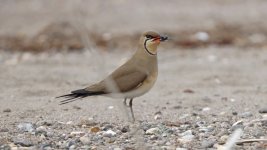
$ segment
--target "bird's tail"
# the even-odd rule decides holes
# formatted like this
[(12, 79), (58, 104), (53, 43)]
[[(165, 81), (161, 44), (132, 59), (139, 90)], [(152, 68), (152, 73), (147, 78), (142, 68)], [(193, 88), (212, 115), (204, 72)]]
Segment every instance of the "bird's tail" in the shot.
[(60, 101), (60, 105), (66, 104), (77, 100), (78, 99), (84, 98), (90, 96), (96, 95), (100, 95), (105, 94), (104, 92), (100, 91), (89, 91), (84, 89), (81, 89), (73, 91), (69, 94), (63, 95), (56, 97), (57, 98), (67, 98), (64, 100)]

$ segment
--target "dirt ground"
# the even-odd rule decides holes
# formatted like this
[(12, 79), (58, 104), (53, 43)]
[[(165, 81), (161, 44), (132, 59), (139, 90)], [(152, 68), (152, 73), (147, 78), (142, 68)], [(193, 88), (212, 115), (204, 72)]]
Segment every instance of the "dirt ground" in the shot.
[[(170, 1), (162, 5), (162, 1), (149, 2), (116, 0), (106, 2), (78, 1), (51, 2), (35, 1), (11, 1), (5, 0), (0, 6), (0, 70), (0, 121), (0, 149), (18, 148), (27, 149), (175, 149), (221, 149), (237, 128), (241, 128), (243, 132), (241, 139), (262, 139), (262, 142), (246, 142), (235, 145), (235, 149), (267, 149), (267, 127), (267, 79), (267, 45), (266, 20), (262, 19), (267, 17), (266, 1), (262, 0), (254, 1), (213, 1), (209, 0), (201, 1)], [(65, 105), (59, 105), (60, 100), (55, 97), (86, 86), (100, 80), (125, 61), (134, 53), (136, 40), (140, 33), (147, 30), (156, 30), (162, 33), (171, 34), (172, 40), (159, 46), (159, 77), (153, 89), (145, 95), (134, 100), (134, 112), (137, 120), (133, 125), (129, 120), (121, 99), (113, 99), (106, 97), (91, 97)], [(42, 36), (47, 26), (58, 21), (83, 22), (90, 36), (89, 45), (95, 47), (92, 51), (88, 50), (76, 50), (83, 47), (78, 41), (62, 38), (65, 42), (42, 46), (52, 41), (47, 40), (57, 35), (57, 27), (53, 29), (53, 34), (46, 34)], [(217, 24), (230, 26), (231, 30), (217, 30)], [(208, 42), (201, 36), (197, 36), (199, 32), (210, 35)], [(58, 50), (67, 43), (72, 43), (66, 48), (74, 51)], [(60, 33), (66, 33), (69, 29), (63, 30), (59, 27)], [(181, 40), (180, 33), (189, 37)], [(33, 49), (42, 49), (42, 51), (32, 53)], [(69, 31), (66, 35), (77, 35)], [(158, 132), (149, 133), (152, 128)], [(98, 42), (100, 37), (107, 40)], [(107, 133), (110, 129), (115, 135)], [(36, 36), (41, 42), (36, 43)]]

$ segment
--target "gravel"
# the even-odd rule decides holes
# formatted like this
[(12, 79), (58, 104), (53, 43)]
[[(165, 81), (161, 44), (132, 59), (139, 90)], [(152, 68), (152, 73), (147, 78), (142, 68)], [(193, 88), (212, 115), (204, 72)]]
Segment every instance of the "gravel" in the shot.
[[(259, 92), (256, 87), (247, 85), (255, 85), (260, 86), (263, 81), (253, 80), (259, 70), (264, 75), (265, 61), (267, 54), (264, 50), (260, 56), (254, 51), (236, 51), (236, 49), (221, 49), (216, 51), (217, 59), (211, 63), (206, 62), (206, 55), (214, 53), (214, 49), (207, 50), (185, 51), (164, 51), (161, 56), (159, 65), (160, 73), (157, 83), (150, 93), (134, 100), (134, 111), (136, 119), (135, 123), (128, 122), (125, 113), (120, 106), (123, 101), (102, 97), (94, 97), (78, 101), (68, 105), (58, 106), (58, 100), (52, 98), (87, 83), (89, 79), (97, 80), (99, 75), (93, 76), (94, 68), (90, 66), (94, 61), (84, 54), (55, 54), (51, 56), (41, 54), (29, 62), (22, 62), (14, 66), (1, 66), (5, 71), (1, 72), (1, 85), (9, 86), (8, 90), (2, 93), (1, 98), (4, 98), (0, 106), (2, 111), (8, 107), (13, 111), (1, 113), (0, 134), (0, 149), (7, 147), (13, 148), (44, 149), (135, 149), (146, 147), (150, 149), (216, 149), (226, 143), (236, 129), (241, 128), (243, 132), (241, 139), (267, 138), (267, 127), (266, 114), (258, 110), (264, 109), (266, 93), (264, 84)], [(235, 149), (267, 149), (263, 142), (254, 142), (234, 146)], [(116, 62), (120, 56), (115, 51), (108, 60)], [(11, 76), (20, 83), (19, 87), (10, 81)], [(252, 57), (256, 57), (251, 65), (247, 60)], [(183, 89), (192, 89), (194, 93), (183, 92)], [(107, 67), (111, 70), (116, 66), (111, 63)], [(228, 65), (224, 63), (223, 59), (227, 59)], [(176, 84), (168, 79), (174, 79)], [(218, 78), (222, 83), (217, 83)], [(255, 99), (251, 100), (251, 94)], [(114, 105), (112, 109), (107, 108)], [(245, 69), (239, 66), (246, 66)], [(255, 69), (255, 65), (260, 66)], [(257, 94), (252, 95), (253, 91)]]

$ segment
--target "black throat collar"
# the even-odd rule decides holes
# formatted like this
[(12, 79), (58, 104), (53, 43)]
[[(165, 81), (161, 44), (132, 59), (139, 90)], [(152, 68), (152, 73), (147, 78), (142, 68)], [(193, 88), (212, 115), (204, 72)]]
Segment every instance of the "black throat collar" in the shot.
[(145, 39), (144, 46), (145, 50), (151, 55), (157, 55), (149, 51), (147, 47), (146, 48), (146, 44), (149, 39), (147, 39), (146, 41)]

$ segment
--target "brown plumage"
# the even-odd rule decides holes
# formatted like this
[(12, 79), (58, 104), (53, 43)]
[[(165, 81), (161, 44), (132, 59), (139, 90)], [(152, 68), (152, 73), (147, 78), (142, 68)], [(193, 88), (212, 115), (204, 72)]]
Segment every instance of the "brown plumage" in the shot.
[[(130, 98), (129, 106), (131, 110), (132, 118), (134, 118), (132, 107), (132, 102), (133, 98), (140, 96), (144, 94), (150, 90), (154, 84), (156, 80), (158, 71), (157, 62), (157, 46), (163, 41), (167, 40), (167, 37), (160, 36), (159, 34), (155, 32), (150, 31), (144, 33), (140, 38), (138, 46), (138, 49), (134, 55), (124, 64), (117, 69), (103, 80), (86, 88), (73, 91), (69, 94), (63, 95), (56, 98), (63, 97), (67, 99), (62, 100), (60, 104), (65, 104), (76, 100), (79, 98), (84, 98), (89, 96), (104, 95), (113, 97), (117, 97), (124, 98), (124, 103), (126, 106), (126, 100)], [(115, 83), (115, 89), (112, 89), (112, 86), (109, 86), (110, 83)]]

